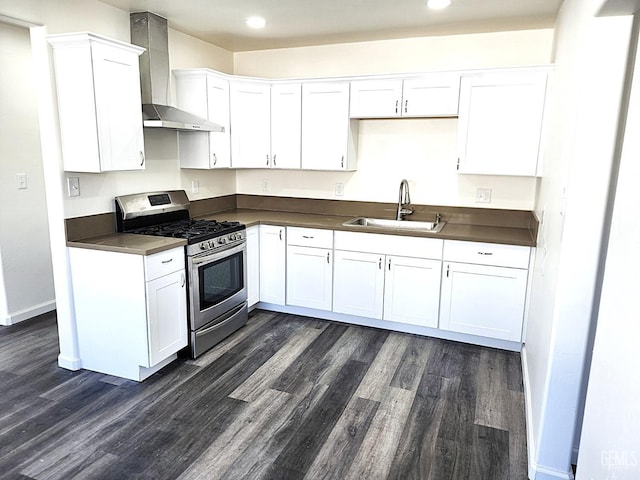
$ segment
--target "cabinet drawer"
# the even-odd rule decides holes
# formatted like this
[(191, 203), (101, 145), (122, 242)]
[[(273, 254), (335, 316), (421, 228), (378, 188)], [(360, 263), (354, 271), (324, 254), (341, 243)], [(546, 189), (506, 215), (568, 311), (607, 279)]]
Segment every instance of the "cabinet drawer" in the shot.
[(292, 245), (303, 246), (332, 249), (333, 247), (333, 230), (328, 230), (308, 228), (292, 227), (287, 227), (287, 244)]
[(145, 264), (146, 282), (180, 270), (184, 270), (185, 266), (185, 255), (183, 246), (151, 255), (145, 257)]
[(335, 231), (335, 249), (340, 250), (355, 251), (422, 258), (441, 259), (442, 257), (443, 240), (431, 238), (367, 233)]
[(487, 243), (459, 241), (452, 241), (446, 240), (444, 243), (444, 260), (463, 263), (468, 263), (484, 265), (499, 266), (528, 269), (530, 252), (530, 247)]

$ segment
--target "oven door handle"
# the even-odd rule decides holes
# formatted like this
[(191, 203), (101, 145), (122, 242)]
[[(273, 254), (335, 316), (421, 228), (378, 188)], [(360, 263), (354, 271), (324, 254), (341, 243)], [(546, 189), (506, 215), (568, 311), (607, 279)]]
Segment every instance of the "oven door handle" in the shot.
[(213, 253), (206, 253), (200, 254), (196, 256), (191, 257), (191, 261), (193, 265), (198, 265), (204, 263), (211, 262), (234, 254), (242, 251), (246, 249), (246, 242), (244, 239), (241, 243), (225, 249), (216, 251)]
[(222, 315), (222, 316), (218, 318), (218, 322), (206, 328), (195, 331), (196, 336), (201, 336), (205, 335), (210, 332), (219, 328), (230, 321), (234, 319), (235, 316), (245, 308), (245, 301), (243, 303)]

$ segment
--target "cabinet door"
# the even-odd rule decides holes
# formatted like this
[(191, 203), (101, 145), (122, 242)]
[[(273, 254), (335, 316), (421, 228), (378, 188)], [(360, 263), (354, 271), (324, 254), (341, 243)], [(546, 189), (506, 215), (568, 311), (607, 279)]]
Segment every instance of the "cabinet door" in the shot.
[(231, 164), (230, 108), (230, 101), (229, 84), (227, 80), (208, 75), (207, 80), (207, 102), (208, 112), (207, 119), (225, 128), (224, 132), (209, 132), (210, 147), (209, 158), (211, 168), (229, 168)]
[(440, 321), (440, 329), (512, 341), (520, 341), (524, 312), (527, 281), (527, 270), (521, 269), (457, 263), (445, 263), (442, 282)]
[(230, 167), (230, 147), (229, 84), (227, 80), (207, 73), (203, 71), (197, 73), (178, 71), (176, 75), (176, 86), (177, 106), (181, 109), (210, 120), (224, 127), (225, 132), (178, 132), (180, 162), (181, 168), (194, 168), (205, 169)]
[(230, 86), (230, 103), (232, 163), (232, 168), (268, 168), (270, 164), (270, 88), (268, 84), (233, 81)]
[(248, 302), (249, 308), (260, 301), (260, 242), (259, 236), (260, 226), (255, 226), (247, 229), (246, 237), (247, 241), (247, 288)]
[(304, 307), (330, 311), (332, 306), (332, 250), (328, 249), (293, 246), (289, 245), (287, 249), (287, 304)]
[(459, 123), (458, 121), (459, 163), (458, 169), (460, 173), (481, 174), (535, 176), (537, 171), (548, 75), (544, 72), (531, 73), (483, 74), (463, 77), (461, 81)]
[(150, 281), (146, 283), (148, 328), (149, 363), (149, 367), (157, 364), (187, 345), (186, 286), (184, 269)]
[(285, 304), (286, 267), (286, 232), (285, 227), (266, 225), (260, 225), (260, 301), (280, 305)]
[(396, 80), (364, 80), (351, 82), (350, 87), (350, 114), (351, 118), (391, 118), (401, 116), (402, 86), (402, 80), (398, 79)]
[(345, 170), (350, 169), (349, 147), (350, 134), (349, 115), (349, 83), (317, 83), (303, 84), (302, 89), (302, 168), (312, 170)]
[(271, 168), (300, 169), (301, 163), (301, 83), (294, 84), (274, 84), (271, 88)]
[(384, 312), (383, 319), (386, 320), (435, 328), (438, 326), (438, 316), (440, 296), (441, 261), (407, 257), (387, 256), (384, 298)]
[(92, 48), (92, 60), (94, 75), (94, 83), (101, 171), (126, 170), (144, 170), (144, 148), (138, 56), (127, 51), (95, 43)]
[(456, 73), (445, 73), (439, 74), (435, 73), (418, 78), (404, 80), (402, 106), (401, 112), (403, 117), (423, 117), (454, 116), (458, 115), (458, 104), (460, 85), (460, 75)]
[(336, 250), (334, 263), (333, 312), (348, 314), (378, 319), (382, 319), (383, 308), (384, 266), (385, 259), (384, 255)]

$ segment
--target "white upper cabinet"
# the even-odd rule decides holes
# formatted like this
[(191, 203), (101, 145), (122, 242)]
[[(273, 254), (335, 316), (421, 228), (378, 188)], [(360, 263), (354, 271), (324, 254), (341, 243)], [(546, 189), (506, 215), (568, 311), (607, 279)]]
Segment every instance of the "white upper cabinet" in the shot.
[(356, 163), (357, 121), (351, 121), (349, 117), (349, 82), (313, 82), (302, 84), (302, 169), (311, 170), (327, 170), (346, 171), (355, 170)]
[(187, 111), (224, 127), (225, 132), (190, 132), (182, 131), (178, 132), (180, 165), (183, 168), (205, 169), (218, 168), (227, 168), (231, 166), (230, 130), (229, 83), (227, 79), (207, 71), (199, 69), (195, 70), (173, 71), (176, 78), (176, 95), (178, 108)]
[(389, 118), (401, 116), (402, 106), (402, 79), (389, 79), (387, 80), (364, 80), (352, 81), (350, 84), (350, 116), (353, 118)]
[(271, 88), (269, 82), (253, 82), (242, 80), (232, 80), (230, 84), (231, 130), (231, 167), (236, 168), (269, 168), (271, 164)]
[(458, 115), (458, 104), (460, 77), (460, 73), (434, 73), (418, 77), (402, 79), (361, 80), (351, 81), (350, 117), (355, 118), (429, 117), (454, 116)]
[(538, 173), (541, 163), (541, 137), (548, 77), (548, 71), (529, 71), (494, 73), (480, 73), (461, 77), (460, 106), (458, 127), (459, 173), (524, 176), (534, 176)]
[(271, 155), (270, 168), (300, 169), (301, 163), (301, 83), (283, 84), (278, 83), (271, 86)]
[(138, 57), (145, 49), (90, 33), (51, 35), (47, 38), (53, 49), (64, 167), (65, 171), (96, 172), (123, 170), (141, 170), (145, 168), (145, 161)]

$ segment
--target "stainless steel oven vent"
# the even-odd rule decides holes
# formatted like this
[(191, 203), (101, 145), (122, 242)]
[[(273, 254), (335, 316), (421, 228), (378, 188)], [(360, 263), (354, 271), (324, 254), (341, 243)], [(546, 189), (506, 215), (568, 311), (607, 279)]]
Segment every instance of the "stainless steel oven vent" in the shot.
[(170, 73), (168, 47), (168, 28), (166, 19), (149, 12), (130, 13), (131, 42), (146, 49), (140, 57), (140, 72), (143, 120), (144, 127), (156, 127), (180, 130), (197, 131), (224, 132), (224, 127), (192, 114), (178, 109), (169, 105)]

